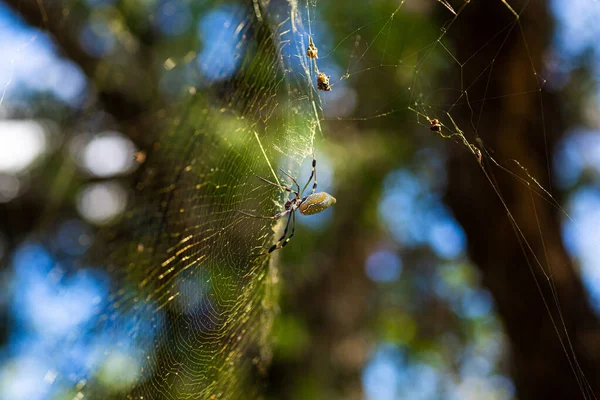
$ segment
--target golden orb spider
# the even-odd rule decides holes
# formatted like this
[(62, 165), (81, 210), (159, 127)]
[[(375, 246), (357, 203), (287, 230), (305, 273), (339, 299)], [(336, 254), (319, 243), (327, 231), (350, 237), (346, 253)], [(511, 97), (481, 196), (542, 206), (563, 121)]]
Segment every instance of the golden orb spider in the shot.
[[(295, 213), (297, 209), (303, 215), (311, 215), (319, 213), (336, 203), (336, 198), (325, 192), (321, 192), (315, 193), (317, 187), (316, 164), (316, 160), (313, 155), (312, 166), (312, 172), (305, 186), (300, 191), (300, 186), (295, 178), (286, 172), (280, 169), (285, 175), (289, 177), (296, 186), (298, 190), (295, 190), (286, 186), (272, 182), (262, 177), (258, 176), (257, 177), (268, 184), (277, 187), (295, 195), (292, 199), (287, 198), (284, 204), (284, 209), (272, 216), (259, 216), (237, 210), (242, 214), (249, 217), (273, 220), (279, 219), (287, 215), (288, 217), (283, 234), (276, 243), (271, 246), (266, 252), (260, 255), (267, 255), (278, 249), (285, 247), (294, 235), (295, 231)], [(303, 193), (313, 179), (314, 176), (314, 181), (311, 194), (303, 197)], [(290, 225), (293, 220), (291, 234), (287, 236)]]

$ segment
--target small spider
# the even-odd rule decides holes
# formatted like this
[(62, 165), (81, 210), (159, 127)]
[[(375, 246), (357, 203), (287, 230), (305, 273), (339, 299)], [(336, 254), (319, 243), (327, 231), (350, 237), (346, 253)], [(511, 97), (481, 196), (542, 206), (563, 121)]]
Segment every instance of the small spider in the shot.
[(475, 148), (475, 153), (477, 160), (481, 165), (482, 161), (483, 156), (481, 151), (477, 148)]
[(438, 119), (434, 118), (429, 120), (430, 124), (430, 130), (434, 132), (441, 132), (442, 127)]
[(318, 90), (327, 91), (331, 91), (330, 82), (330, 77), (325, 75), (323, 72), (319, 72), (317, 78), (317, 86)]
[(472, 144), (471, 144), (474, 154), (479, 164), (481, 164), (483, 159), (483, 155), (480, 149), (474, 145)]
[[(295, 231), (295, 227), (296, 209), (303, 215), (311, 215), (319, 213), (336, 203), (336, 199), (332, 196), (325, 192), (315, 193), (317, 187), (316, 166), (316, 161), (313, 156), (312, 165), (312, 172), (306, 184), (301, 191), (297, 180), (283, 170), (280, 171), (290, 178), (297, 188), (297, 190), (272, 182), (259, 176), (256, 176), (266, 183), (284, 190), (295, 195), (292, 199), (287, 198), (284, 204), (284, 209), (272, 216), (259, 216), (240, 211), (239, 212), (244, 215), (249, 217), (276, 220), (288, 215), (288, 219), (283, 234), (276, 243), (271, 246), (266, 252), (260, 255), (267, 255), (278, 249), (285, 247), (294, 235)], [(303, 193), (314, 177), (314, 181), (311, 194), (303, 197)], [(292, 219), (293, 221), (291, 235), (287, 235)]]
[(307, 54), (307, 57), (313, 59), (317, 59), (318, 57), (318, 49), (314, 44), (312, 37), (309, 37), (309, 43), (306, 54)]

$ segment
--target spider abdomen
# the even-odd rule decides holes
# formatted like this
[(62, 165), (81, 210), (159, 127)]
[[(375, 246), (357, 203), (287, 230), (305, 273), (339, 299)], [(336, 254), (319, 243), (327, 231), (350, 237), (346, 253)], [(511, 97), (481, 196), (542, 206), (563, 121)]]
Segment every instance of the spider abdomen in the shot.
[(306, 215), (311, 215), (316, 214), (328, 208), (332, 205), (336, 203), (336, 199), (332, 196), (325, 192), (321, 192), (308, 195), (303, 201), (300, 205), (298, 209), (301, 214)]

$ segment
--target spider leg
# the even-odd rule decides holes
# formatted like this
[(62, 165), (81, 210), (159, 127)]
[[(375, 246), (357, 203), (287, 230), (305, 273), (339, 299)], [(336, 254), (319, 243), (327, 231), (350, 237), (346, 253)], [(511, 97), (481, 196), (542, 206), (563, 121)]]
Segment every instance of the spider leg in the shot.
[(291, 233), (285, 241), (281, 246), (281, 248), (285, 247), (289, 242), (294, 235), (295, 234), (295, 230), (296, 220), (295, 213), (293, 213), (292, 212), (291, 217), (293, 220)]
[[(287, 220), (286, 226), (284, 230), (283, 234), (276, 243), (269, 248), (269, 249), (265, 254), (267, 255), (278, 249), (282, 248), (289, 242), (290, 238), (288, 238), (284, 241), (285, 237), (286, 239), (287, 234), (290, 224), (291, 221), (295, 215), (295, 213), (290, 213)], [(294, 231), (295, 227), (295, 223), (293, 229)], [(293, 237), (293, 232), (292, 230), (292, 235)]]
[(260, 179), (266, 183), (284, 190), (297, 195), (298, 197), (299, 195), (300, 194), (296, 191), (280, 184), (275, 183), (268, 180), (264, 178), (257, 175), (255, 175), (256, 177)]
[(283, 170), (284, 169), (279, 168), (280, 171), (290, 178), (297, 187), (298, 189), (298, 191), (300, 191), (300, 187), (296, 179), (290, 175), (290, 174)]
[[(282, 249), (284, 247), (288, 244), (295, 233), (296, 217), (293, 211), (288, 218), (287, 224), (283, 234), (279, 241), (275, 244), (264, 254), (267, 255), (278, 249)], [(286, 239), (286, 236), (291, 222), (292, 220), (292, 230), (290, 235)]]
[(316, 166), (316, 160), (313, 152), (312, 167), (312, 171), (310, 176), (301, 193), (305, 192), (304, 191), (308, 186), (313, 178), (314, 176), (314, 182), (312, 190), (313, 195), (314, 194), (316, 190), (317, 186)]

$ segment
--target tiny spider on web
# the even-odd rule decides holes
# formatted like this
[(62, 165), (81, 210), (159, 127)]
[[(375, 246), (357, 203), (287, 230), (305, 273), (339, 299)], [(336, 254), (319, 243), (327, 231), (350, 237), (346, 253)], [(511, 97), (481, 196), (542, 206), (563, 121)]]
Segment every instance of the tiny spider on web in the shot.
[(330, 77), (325, 75), (323, 72), (318, 72), (317, 81), (317, 86), (318, 90), (325, 91), (331, 91), (330, 82)]
[(479, 164), (482, 164), (483, 159), (483, 155), (480, 149), (476, 146), (472, 144), (471, 145), (471, 146), (473, 153), (475, 156)]
[[(260, 255), (267, 255), (278, 249), (285, 247), (294, 235), (295, 231), (295, 225), (296, 211), (298, 211), (303, 215), (311, 215), (319, 213), (336, 203), (336, 198), (325, 192), (321, 192), (315, 193), (317, 187), (316, 166), (316, 160), (313, 155), (312, 166), (312, 172), (307, 182), (301, 190), (297, 180), (286, 172), (281, 170), (287, 177), (289, 177), (297, 188), (297, 190), (270, 181), (257, 175), (257, 177), (268, 184), (277, 187), (295, 195), (292, 199), (286, 199), (283, 210), (272, 216), (258, 216), (237, 210), (242, 214), (248, 217), (275, 220), (288, 216), (285, 228), (283, 234), (276, 243), (271, 246), (266, 252)], [(303, 197), (303, 193), (312, 180), (313, 185), (311, 194)], [(287, 236), (291, 221), (292, 223), (291, 235)]]
[(315, 45), (313, 41), (312, 37), (309, 37), (309, 43), (306, 54), (307, 54), (307, 57), (313, 59), (317, 59), (318, 57), (318, 49)]
[(442, 127), (438, 119), (436, 118), (429, 120), (430, 126), (430, 130), (434, 132), (441, 132)]

